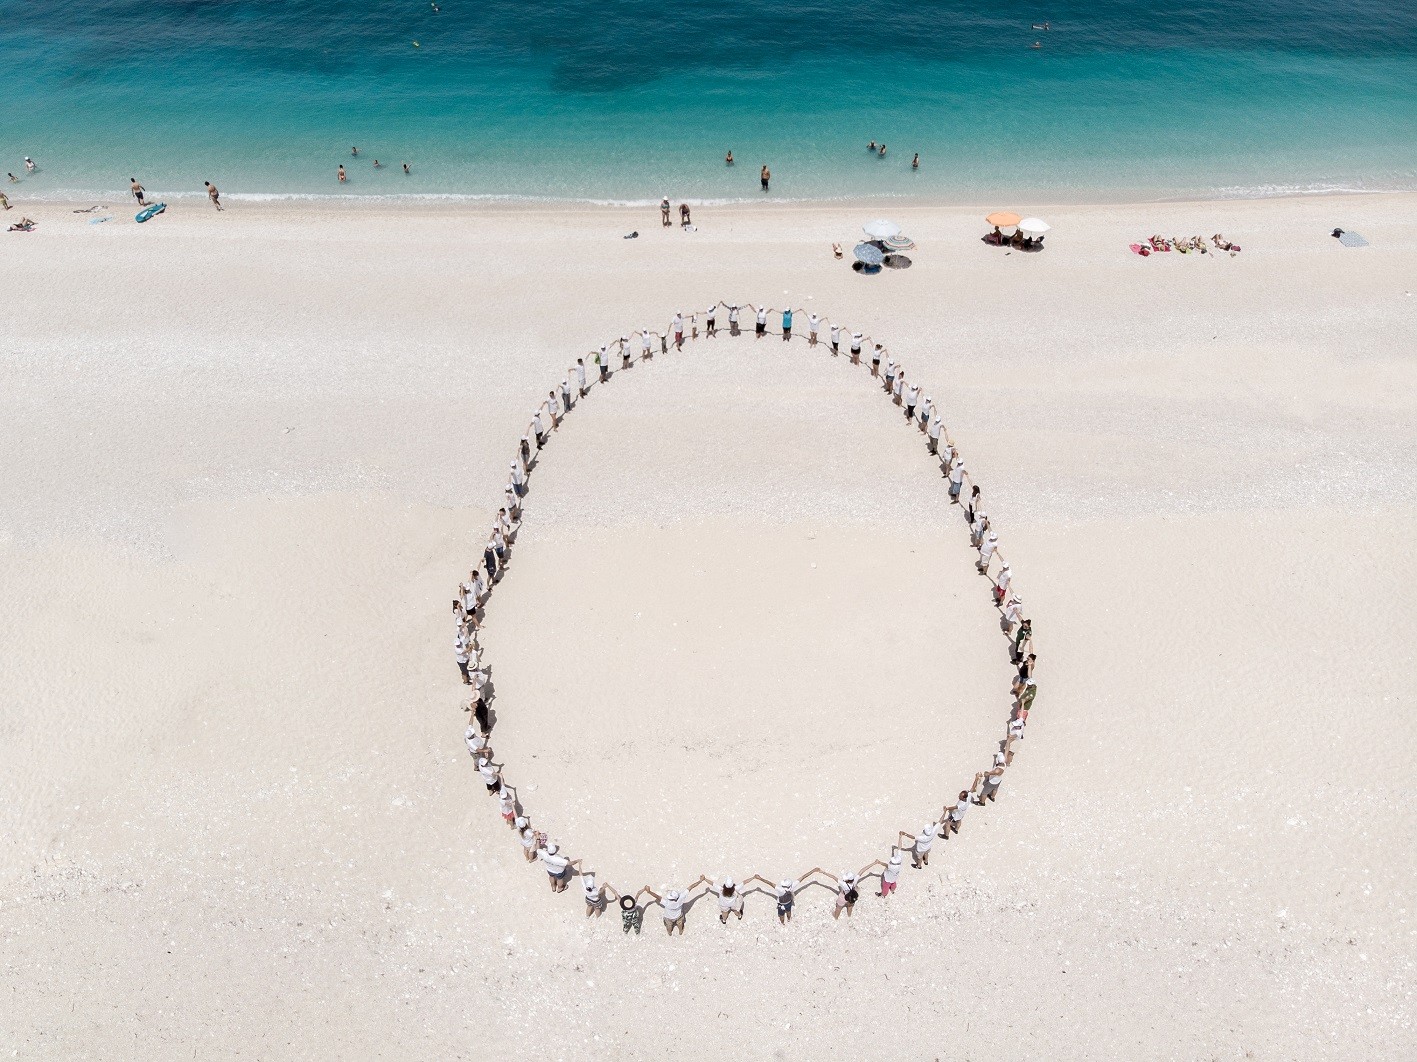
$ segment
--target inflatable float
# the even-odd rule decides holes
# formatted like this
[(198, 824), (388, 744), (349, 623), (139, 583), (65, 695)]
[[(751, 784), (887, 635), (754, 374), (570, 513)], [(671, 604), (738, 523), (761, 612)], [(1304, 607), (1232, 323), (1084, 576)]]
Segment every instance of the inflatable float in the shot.
[(165, 203), (156, 203), (150, 205), (135, 215), (135, 219), (138, 223), (142, 223), (165, 211)]

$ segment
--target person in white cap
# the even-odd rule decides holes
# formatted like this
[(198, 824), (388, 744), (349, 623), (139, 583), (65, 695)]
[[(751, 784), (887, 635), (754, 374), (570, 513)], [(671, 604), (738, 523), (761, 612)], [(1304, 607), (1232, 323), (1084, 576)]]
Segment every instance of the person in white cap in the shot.
[(798, 887), (798, 881), (788, 878), (779, 882), (775, 890), (777, 915), (781, 924), (791, 923), (795, 902), (795, 894)]
[(523, 470), (525, 470), (525, 464), (531, 459), (531, 452), (528, 432), (524, 433), (519, 440), (517, 458), (523, 464)]
[(838, 355), (841, 332), (842, 330), (840, 325), (833, 323), (830, 329), (830, 342), (833, 355)]
[(572, 400), (571, 387), (569, 377), (563, 379), (560, 387), (563, 415), (570, 412), (572, 408)]
[(728, 318), (730, 335), (736, 337), (739, 333), (739, 307), (736, 303), (728, 306)]
[(738, 886), (731, 877), (725, 877), (721, 884), (716, 885), (711, 882), (708, 886), (708, 891), (717, 897), (720, 914), (720, 922), (726, 924), (730, 914), (736, 914), (740, 921), (743, 916), (744, 900)]
[(855, 904), (859, 898), (859, 892), (857, 888), (858, 874), (846, 870), (839, 876), (822, 871), (823, 876), (830, 878), (837, 884), (837, 891), (833, 913), (834, 920), (838, 919), (844, 911), (850, 918)]
[(972, 787), (978, 791), (978, 801), (981, 805), (988, 801), (996, 801), (997, 792), (1006, 766), (1000, 760), (1004, 755), (997, 752), (994, 766), (989, 771), (977, 773)]
[(928, 866), (929, 860), (929, 853), (933, 844), (939, 824), (932, 822), (923, 827), (918, 834), (914, 835), (901, 831), (899, 837), (912, 852), (912, 864), (915, 869), (919, 869), (923, 866)]
[(596, 361), (598, 365), (600, 380), (603, 383), (608, 380), (610, 371), (610, 356), (608, 350), (608, 344), (602, 344), (599, 351), (596, 355)]
[(882, 867), (881, 889), (878, 895), (882, 898), (888, 897), (896, 890), (903, 867), (903, 856), (897, 846), (893, 846), (888, 862), (882, 863), (878, 859), (875, 863)]
[(765, 306), (760, 306), (756, 308), (755, 333), (755, 338), (760, 339), (764, 337), (766, 333), (767, 319), (770, 309)]
[(526, 474), (522, 469), (519, 461), (512, 461), (509, 467), (509, 477), (512, 485), (518, 497), (524, 496), (526, 488)]
[(642, 360), (647, 360), (653, 358), (652, 343), (652, 334), (649, 329), (645, 328), (641, 330)]
[(908, 421), (914, 422), (916, 409), (919, 400), (920, 390), (918, 386), (911, 383), (904, 388), (903, 401), (905, 408), (905, 416)]
[(863, 337), (861, 333), (857, 332), (853, 332), (851, 337), (850, 346), (850, 353), (852, 364), (859, 364)]
[(938, 455), (939, 442), (943, 428), (942, 420), (937, 411), (933, 411), (927, 428), (928, 446), (929, 453)]
[(24, 162), (27, 173), (33, 173), (36, 169), (36, 165), (30, 156), (24, 156)]
[(965, 469), (963, 461), (952, 460), (950, 464), (949, 477), (949, 493), (952, 504), (958, 504), (965, 475)]
[(507, 507), (505, 506), (499, 508), (496, 520), (497, 522), (497, 527), (502, 533), (504, 540), (509, 541), (516, 528), (516, 525)]
[(468, 725), (465, 731), (465, 742), (470, 754), (476, 759), (481, 758), (483, 754), (488, 748), (488, 738), (475, 725)]
[(808, 339), (810, 347), (815, 347), (818, 343), (818, 337), (820, 322), (820, 316), (814, 312), (808, 316)]
[(499, 810), (504, 820), (509, 827), (515, 827), (515, 820), (517, 816), (515, 799), (509, 789), (503, 785), (498, 795), (499, 805)]
[(485, 755), (478, 761), (477, 768), (489, 794), (496, 794), (502, 785), (499, 771)]
[(682, 349), (684, 329), (684, 320), (682, 312), (677, 311), (671, 323), (671, 329), (674, 344), (677, 349)]
[(894, 403), (898, 406), (903, 404), (905, 381), (905, 371), (902, 366), (898, 367), (896, 377), (892, 386), (891, 391)]
[(1022, 619), (1022, 600), (1016, 596), (1011, 596), (1003, 611), (1001, 623), (1006, 634), (1012, 634), (1014, 625)]
[(537, 859), (539, 848), (542, 840), (533, 829), (531, 829), (525, 818), (518, 818), (518, 822), (522, 823), (520, 830), (520, 839), (524, 852), (524, 860), (529, 863)]
[(976, 565), (979, 574), (986, 574), (992, 557), (997, 550), (999, 542), (997, 532), (990, 530), (979, 546), (979, 559)]
[(631, 364), (631, 352), (629, 342), (629, 335), (621, 336), (619, 343), (619, 347), (622, 358), (622, 368), (628, 369)]
[(970, 536), (971, 546), (977, 549), (981, 544), (990, 527), (989, 519), (986, 513), (979, 511), (974, 514), (973, 520), (970, 526)]
[(537, 451), (541, 450), (545, 444), (546, 432), (546, 427), (543, 420), (544, 405), (537, 407), (533, 414), (530, 425), (530, 431), (534, 434)]
[(587, 372), (583, 356), (577, 359), (575, 370), (578, 386), (579, 396), (583, 398), (587, 390)]
[(472, 685), (472, 680), (470, 674), (470, 669), (472, 657), (472, 651), (467, 641), (460, 630), (455, 640), (455, 660), (465, 685)]
[[(1002, 603), (1011, 588), (1012, 578), (1011, 566), (1005, 561), (996, 577), (994, 593), (996, 605)], [(1011, 624), (1008, 629), (1011, 630)]]
[(509, 481), (505, 487), (504, 499), (509, 517), (513, 520), (514, 526), (518, 523), (521, 511), (520, 498), (513, 484)]
[(884, 389), (890, 395), (893, 391), (893, 387), (896, 376), (896, 364), (893, 358), (886, 358), (884, 374)]
[(669, 198), (666, 196), (662, 198), (660, 206), (663, 227), (671, 227), (671, 206)]
[(919, 421), (919, 429), (922, 433), (926, 432), (934, 410), (934, 406), (932, 397), (928, 395), (924, 397), (920, 406)]
[(600, 917), (604, 912), (606, 905), (605, 888), (596, 881), (595, 873), (587, 873), (582, 875), (583, 894), (586, 906), (586, 917)]
[(705, 337), (712, 338), (716, 336), (717, 329), (716, 322), (716, 315), (719, 303), (716, 303), (707, 309), (705, 316)]
[(547, 871), (553, 893), (563, 892), (567, 887), (573, 863), (559, 852), (559, 846), (554, 842), (549, 842), (537, 853)]
[(662, 908), (662, 916), (668, 935), (672, 936), (676, 927), (683, 936), (685, 924), (685, 904), (687, 900), (687, 892), (668, 886), (662, 896), (647, 888), (646, 890)]

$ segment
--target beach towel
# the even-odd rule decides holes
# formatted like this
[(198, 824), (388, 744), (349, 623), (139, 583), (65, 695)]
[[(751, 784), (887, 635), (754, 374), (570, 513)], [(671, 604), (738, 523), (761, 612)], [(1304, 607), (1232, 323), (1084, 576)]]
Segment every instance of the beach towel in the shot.
[(1344, 231), (1338, 237), (1340, 244), (1346, 247), (1363, 247), (1369, 245), (1368, 241), (1359, 234), (1349, 231)]
[(1133, 243), (1128, 246), (1132, 252), (1141, 256), (1149, 256), (1152, 252), (1149, 246), (1145, 246), (1137, 243)]

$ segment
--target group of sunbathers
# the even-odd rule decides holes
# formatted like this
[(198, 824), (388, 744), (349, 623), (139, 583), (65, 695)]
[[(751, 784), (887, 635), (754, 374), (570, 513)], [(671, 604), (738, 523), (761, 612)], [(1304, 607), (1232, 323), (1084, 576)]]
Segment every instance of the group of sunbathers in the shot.
[(1209, 254), (1212, 243), (1216, 250), (1228, 252), (1232, 257), (1241, 250), (1240, 246), (1228, 240), (1220, 233), (1212, 235), (1209, 245), (1203, 236), (1165, 238), (1158, 234), (1152, 235), (1145, 244), (1131, 244), (1133, 252), (1146, 257), (1152, 253), (1176, 251), (1184, 254), (1194, 252)]

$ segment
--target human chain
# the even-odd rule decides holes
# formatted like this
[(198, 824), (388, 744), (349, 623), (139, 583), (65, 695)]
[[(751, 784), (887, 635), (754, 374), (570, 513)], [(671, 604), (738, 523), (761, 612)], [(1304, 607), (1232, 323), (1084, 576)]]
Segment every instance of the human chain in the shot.
[[(504, 499), (481, 556), (452, 604), (456, 622), (455, 657), (464, 682), (476, 689), (464, 738), (487, 790), (521, 843), (526, 861), (542, 863), (554, 893), (566, 891), (573, 876), (580, 875), (587, 917), (600, 917), (612, 900), (620, 907), (624, 932), (639, 932), (647, 905), (659, 905), (667, 933), (683, 932), (688, 911), (702, 898), (715, 897), (721, 922), (743, 917), (746, 895), (772, 895), (780, 923), (791, 922), (797, 894), (814, 885), (835, 894), (834, 918), (851, 915), (864, 881), (878, 877), (880, 899), (895, 893), (907, 854), (916, 870), (928, 865), (933, 844), (959, 833), (967, 808), (995, 801), (1005, 771), (1013, 759), (1037, 692), (1033, 633), (991, 521), (982, 508), (982, 496), (942, 420), (939, 407), (879, 342), (801, 309), (718, 302), (701, 314), (676, 313), (663, 333), (646, 328), (626, 334), (577, 359), (563, 380), (538, 405), (510, 463)], [(702, 875), (686, 887), (618, 889), (562, 852), (558, 843), (537, 829), (490, 748), (490, 674), (482, 661), (478, 638), (485, 602), (503, 573), (522, 518), (522, 505), (538, 455), (562, 421), (599, 384), (608, 384), (616, 373), (683, 347), (685, 340), (716, 339), (722, 310), (730, 336), (741, 335), (744, 309), (753, 320), (755, 341), (777, 335), (785, 342), (794, 339), (794, 322), (805, 316), (808, 348), (829, 345), (832, 357), (847, 356), (853, 365), (869, 365), (870, 375), (925, 440), (927, 452), (938, 460), (953, 504), (962, 506), (972, 546), (977, 552), (976, 570), (993, 581), (992, 597), (1017, 675), (1012, 683), (1008, 727), (989, 766), (917, 832), (900, 830), (886, 859), (877, 858), (858, 870), (832, 874), (819, 867), (775, 881), (756, 872), (739, 881)], [(770, 327), (769, 318), (780, 314), (780, 330)], [(592, 381), (586, 358), (597, 371)]]

